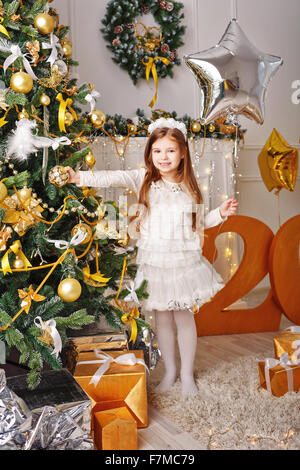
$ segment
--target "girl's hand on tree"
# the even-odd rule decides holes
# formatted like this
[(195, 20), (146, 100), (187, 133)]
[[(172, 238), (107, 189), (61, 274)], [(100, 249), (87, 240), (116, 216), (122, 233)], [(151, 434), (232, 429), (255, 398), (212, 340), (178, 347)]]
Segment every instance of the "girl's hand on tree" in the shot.
[(219, 210), (222, 218), (224, 218), (227, 216), (234, 215), (236, 212), (238, 204), (237, 200), (233, 198), (232, 198), (225, 201), (219, 206)]
[(69, 183), (79, 184), (80, 182), (80, 177), (79, 172), (75, 172), (70, 166), (66, 166), (68, 167), (65, 167), (68, 172), (69, 178)]

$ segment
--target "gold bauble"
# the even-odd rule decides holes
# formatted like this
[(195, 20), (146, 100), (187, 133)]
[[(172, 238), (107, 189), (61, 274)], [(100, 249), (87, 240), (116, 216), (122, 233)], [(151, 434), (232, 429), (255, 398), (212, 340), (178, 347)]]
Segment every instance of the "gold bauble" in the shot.
[(128, 130), (130, 133), (134, 133), (137, 132), (137, 126), (133, 124), (129, 124), (128, 129)]
[(48, 106), (49, 105), (51, 101), (49, 96), (44, 93), (43, 93), (40, 98), (40, 104), (44, 106)]
[(75, 279), (70, 277), (61, 281), (58, 287), (58, 291), (57, 291), (60, 298), (65, 302), (73, 302), (77, 300), (80, 296), (82, 291), (81, 284)]
[(18, 194), (21, 200), (24, 201), (25, 201), (30, 198), (32, 193), (32, 189), (25, 186), (20, 191), (19, 189)]
[(209, 124), (209, 132), (214, 132), (215, 131), (215, 127), (214, 124), (210, 123), (212, 124)]
[(19, 120), (24, 119), (29, 119), (29, 115), (25, 108), (23, 108), (21, 112), (18, 113), (18, 118)]
[(68, 170), (64, 167), (58, 165), (50, 169), (48, 177), (50, 182), (56, 186), (61, 187), (68, 183), (69, 179), (69, 175)]
[(90, 119), (92, 123), (95, 128), (99, 128), (103, 126), (106, 120), (105, 114), (102, 111), (98, 110), (93, 110), (90, 115)]
[(130, 240), (130, 238), (128, 234), (127, 234), (125, 239), (120, 239), (118, 240), (118, 244), (123, 247), (127, 246)]
[(72, 54), (72, 44), (68, 43), (64, 43), (62, 47), (62, 50), (65, 57), (69, 58)]
[(78, 231), (80, 231), (86, 234), (86, 236), (82, 242), (79, 244), (85, 244), (89, 242), (92, 236), (93, 230), (92, 232), (92, 228), (88, 225), (84, 223), (80, 223), (76, 225), (75, 225), (72, 230), (71, 233), (72, 239)]
[(195, 133), (199, 132), (201, 130), (201, 126), (199, 122), (195, 121), (192, 124), (192, 131)]
[(49, 34), (53, 31), (55, 26), (55, 22), (54, 17), (53, 17), (46, 13), (41, 13), (36, 16), (34, 20), (34, 25), (37, 30), (42, 34), (46, 34), (45, 35)]
[(95, 157), (91, 151), (89, 151), (87, 155), (84, 158), (85, 163), (89, 166), (93, 166), (94, 165), (96, 161)]
[(17, 269), (21, 269), (24, 268), (24, 261), (20, 258), (16, 257), (14, 261), (13, 262), (13, 268)]
[(11, 77), (10, 82), (10, 86), (15, 92), (20, 93), (24, 93), (24, 94), (28, 93), (32, 90), (33, 84), (33, 80), (30, 75), (25, 72), (20, 72), (14, 73)]
[(64, 121), (66, 126), (71, 126), (74, 121), (74, 117), (73, 117), (72, 113), (68, 112), (65, 113), (65, 117)]
[(4, 183), (0, 182), (0, 202), (1, 202), (7, 197), (8, 193), (6, 185)]

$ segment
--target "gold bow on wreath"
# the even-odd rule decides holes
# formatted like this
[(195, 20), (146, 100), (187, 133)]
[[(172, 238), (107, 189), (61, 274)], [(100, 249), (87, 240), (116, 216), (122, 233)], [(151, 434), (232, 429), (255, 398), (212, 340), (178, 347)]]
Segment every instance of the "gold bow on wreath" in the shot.
[(146, 75), (146, 79), (149, 85), (149, 80), (150, 72), (152, 72), (153, 80), (154, 78), (155, 88), (155, 94), (148, 106), (152, 108), (155, 102), (156, 102), (158, 90), (158, 78), (155, 63), (156, 60), (161, 60), (165, 65), (169, 65), (170, 64), (170, 60), (164, 57), (158, 56), (154, 56), (156, 57), (149, 57), (149, 58), (148, 62), (144, 62), (144, 59), (142, 59), (142, 63), (145, 65), (146, 69), (145, 73)]
[(60, 102), (58, 117), (59, 128), (61, 132), (67, 132), (65, 126), (65, 121), (66, 109), (68, 108), (72, 115), (75, 120), (78, 120), (77, 115), (75, 111), (71, 106), (73, 102), (72, 98), (67, 98), (65, 101), (61, 93), (59, 93), (56, 98), (56, 100)]

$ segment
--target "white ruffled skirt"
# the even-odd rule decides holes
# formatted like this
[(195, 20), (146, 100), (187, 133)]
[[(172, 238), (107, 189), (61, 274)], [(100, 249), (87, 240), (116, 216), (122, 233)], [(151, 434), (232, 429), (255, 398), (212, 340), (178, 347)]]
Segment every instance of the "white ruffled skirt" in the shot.
[(141, 300), (142, 308), (148, 311), (156, 310), (160, 311), (165, 310), (188, 310), (194, 314), (193, 308), (199, 308), (205, 303), (210, 301), (218, 291), (224, 287), (223, 279), (210, 263), (202, 254), (200, 250), (187, 250), (171, 252), (160, 252), (147, 250), (139, 248), (136, 261), (138, 265), (138, 274), (142, 274), (143, 278), (148, 281), (146, 290), (149, 294), (149, 298)]

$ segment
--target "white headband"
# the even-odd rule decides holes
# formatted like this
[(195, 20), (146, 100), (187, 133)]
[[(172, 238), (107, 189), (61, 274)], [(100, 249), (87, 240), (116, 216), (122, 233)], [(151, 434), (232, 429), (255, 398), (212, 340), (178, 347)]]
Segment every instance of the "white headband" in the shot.
[(171, 118), (159, 118), (153, 122), (148, 126), (148, 130), (149, 134), (153, 134), (152, 133), (155, 129), (165, 127), (173, 129), (175, 128), (182, 132), (184, 136), (186, 140), (187, 136), (187, 130), (185, 124), (182, 122), (176, 121), (175, 119)]

